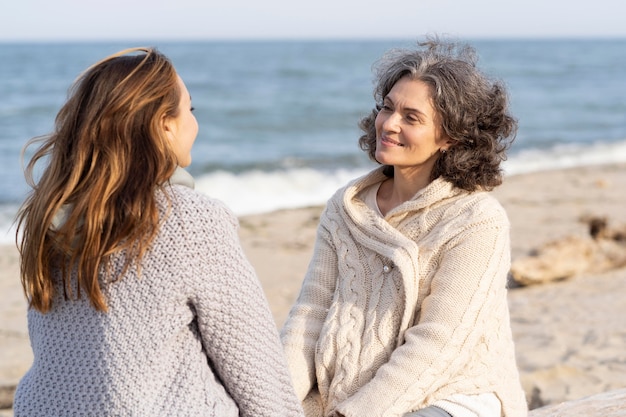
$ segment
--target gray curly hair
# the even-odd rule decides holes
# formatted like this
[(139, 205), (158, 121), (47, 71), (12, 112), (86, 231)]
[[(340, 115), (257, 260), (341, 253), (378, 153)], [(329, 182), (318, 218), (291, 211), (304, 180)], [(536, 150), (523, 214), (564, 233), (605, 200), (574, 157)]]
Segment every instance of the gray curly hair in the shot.
[[(449, 151), (439, 156), (431, 174), (431, 179), (442, 177), (460, 188), (470, 191), (481, 189), (490, 190), (502, 183), (501, 162), (506, 159), (506, 153), (517, 133), (517, 121), (509, 112), (508, 94), (501, 81), (491, 80), (476, 67), (477, 56), (474, 48), (466, 44), (444, 41), (436, 37), (429, 37), (424, 41), (418, 42), (416, 50), (395, 49), (388, 52), (375, 64), (376, 84), (374, 91), (376, 107), (358, 123), (364, 133), (359, 139), (359, 145), (375, 162), (376, 140), (375, 120), (381, 108), (382, 102), (396, 83), (404, 77), (424, 82), (430, 87), (432, 102), (442, 130), (452, 141)], [(384, 170), (386, 175), (393, 177), (393, 166), (386, 166)]]

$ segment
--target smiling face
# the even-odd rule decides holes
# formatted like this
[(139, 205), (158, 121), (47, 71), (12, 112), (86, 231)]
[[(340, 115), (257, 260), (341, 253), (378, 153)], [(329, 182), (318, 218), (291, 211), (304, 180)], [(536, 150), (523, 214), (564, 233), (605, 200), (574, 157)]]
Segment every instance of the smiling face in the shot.
[(421, 81), (403, 77), (398, 81), (384, 98), (382, 107), (377, 115), (375, 123), (376, 133), (376, 160), (381, 164), (394, 166), (394, 171), (417, 171), (429, 176), (441, 150), (447, 150), (450, 145), (449, 141), (440, 131), (436, 113), (432, 105), (431, 95), (429, 86)]
[(170, 117), (165, 120), (165, 130), (171, 142), (179, 166), (186, 167), (191, 164), (191, 150), (198, 133), (198, 124), (196, 119), (192, 112), (191, 101), (190, 95), (182, 79), (178, 77), (179, 90), (181, 94), (178, 109), (178, 113), (176, 117)]

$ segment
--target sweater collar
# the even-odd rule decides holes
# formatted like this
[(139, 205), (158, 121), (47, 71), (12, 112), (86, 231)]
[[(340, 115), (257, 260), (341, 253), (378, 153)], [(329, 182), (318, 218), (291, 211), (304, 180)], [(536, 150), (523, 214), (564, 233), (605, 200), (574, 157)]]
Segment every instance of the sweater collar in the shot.
[(195, 186), (194, 177), (185, 170), (178, 165), (176, 169), (170, 178), (168, 182), (172, 185), (182, 185), (189, 188), (194, 189)]
[[(412, 212), (418, 211), (445, 199), (453, 197), (464, 192), (463, 190), (457, 188), (450, 182), (440, 177), (434, 180), (424, 188), (420, 190), (409, 200), (396, 207), (385, 216), (386, 220), (400, 215), (404, 216)], [(388, 178), (383, 174), (383, 166), (357, 179), (346, 187), (343, 198), (344, 206), (350, 211), (350, 207), (363, 204), (357, 196), (364, 189), (375, 184), (383, 181)]]

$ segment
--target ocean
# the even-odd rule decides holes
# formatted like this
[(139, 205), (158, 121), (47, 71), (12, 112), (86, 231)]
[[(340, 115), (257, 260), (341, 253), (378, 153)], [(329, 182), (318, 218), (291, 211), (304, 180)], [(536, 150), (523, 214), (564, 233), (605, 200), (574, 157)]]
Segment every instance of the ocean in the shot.
[[(22, 171), (22, 149), (30, 138), (51, 132), (57, 111), (65, 100), (68, 88), (77, 75), (94, 62), (114, 52), (132, 46), (155, 46), (171, 58), (192, 96), (200, 131), (192, 152), (193, 162), (188, 170), (195, 178), (198, 191), (223, 200), (238, 215), (323, 204), (344, 183), (370, 170), (375, 166), (358, 147), (358, 121), (374, 107), (372, 64), (391, 48), (412, 46), (415, 40), (348, 40), (302, 41), (127, 42), (94, 43), (0, 44), (0, 243), (14, 242), (13, 217), (28, 191)], [(583, 165), (626, 162), (626, 39), (516, 40), (470, 40), (479, 54), (479, 66), (493, 77), (501, 79), (508, 86), (514, 115), (519, 119), (519, 132), (504, 167), (506, 175)]]

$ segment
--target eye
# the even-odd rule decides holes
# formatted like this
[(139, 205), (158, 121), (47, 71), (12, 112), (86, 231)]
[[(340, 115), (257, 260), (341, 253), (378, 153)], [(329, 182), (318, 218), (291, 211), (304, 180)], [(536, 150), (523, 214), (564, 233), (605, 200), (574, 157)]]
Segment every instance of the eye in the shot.
[(195, 107), (191, 107), (190, 110), (191, 112), (195, 111)]

